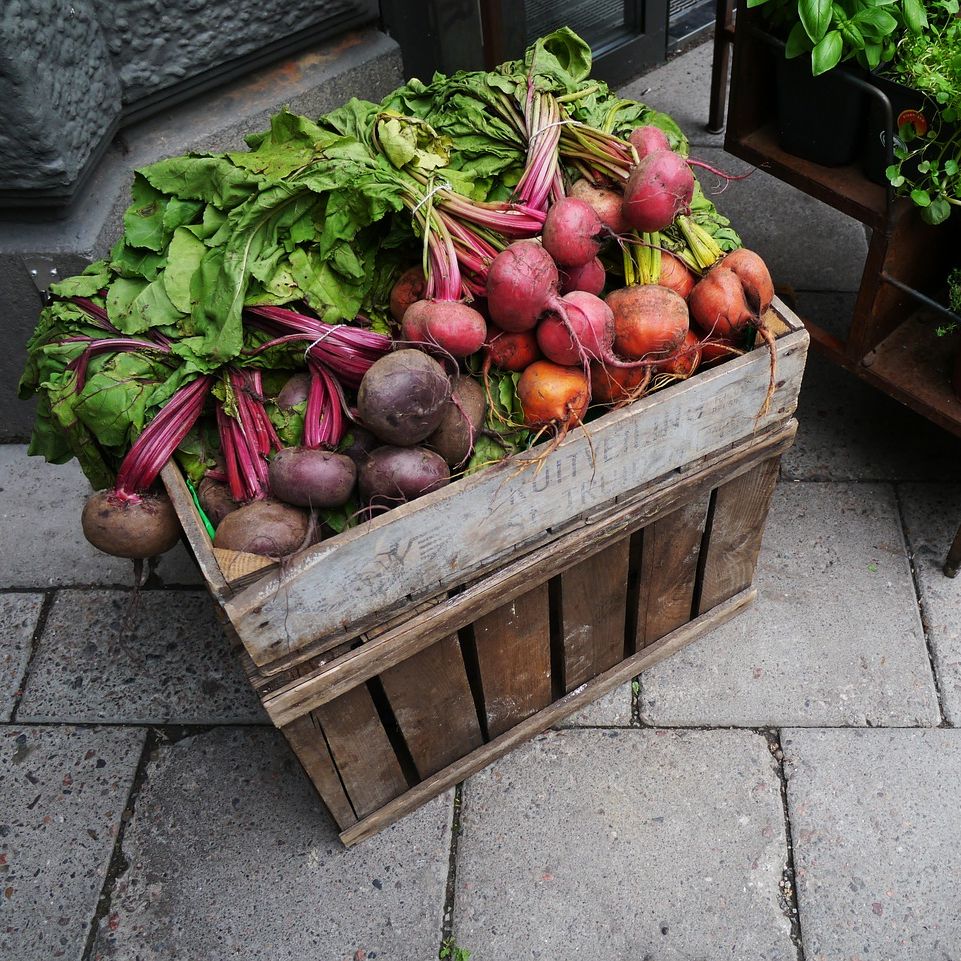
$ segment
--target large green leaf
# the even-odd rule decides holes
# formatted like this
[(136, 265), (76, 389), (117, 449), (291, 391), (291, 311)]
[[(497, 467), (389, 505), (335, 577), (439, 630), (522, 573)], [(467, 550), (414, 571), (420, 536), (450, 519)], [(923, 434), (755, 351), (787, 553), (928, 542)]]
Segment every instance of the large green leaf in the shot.
[(798, 0), (798, 13), (805, 30), (813, 44), (817, 44), (825, 38), (831, 22), (833, 4), (831, 0)]

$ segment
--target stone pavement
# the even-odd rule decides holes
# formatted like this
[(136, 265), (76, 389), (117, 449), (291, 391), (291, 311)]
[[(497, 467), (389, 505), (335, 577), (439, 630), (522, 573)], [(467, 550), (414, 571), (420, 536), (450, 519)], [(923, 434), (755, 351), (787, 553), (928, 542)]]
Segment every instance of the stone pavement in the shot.
[[(944, 580), (937, 568), (961, 515), (961, 444), (814, 356), (802, 388), (799, 441), (785, 458), (760, 561), (756, 607), (352, 851), (345, 851), (281, 736), (270, 727), (245, 683), (189, 560), (181, 548), (162, 559), (144, 596), (135, 631), (123, 633), (129, 570), (89, 549), (78, 532), (83, 480), (74, 466), (51, 468), (29, 459), (19, 444), (0, 448), (0, 958), (11, 961), (221, 961), (232, 956), (257, 961), (429, 961), (449, 937), (480, 961), (607, 959), (778, 961), (957, 961), (961, 956), (961, 807), (961, 581)], [(852, 305), (866, 242), (859, 226), (758, 173), (727, 188), (717, 202), (772, 264), (778, 284), (793, 288), (801, 313), (842, 325)], [(634, 83), (627, 91), (677, 115), (700, 157), (731, 170), (741, 166), (705, 133), (710, 47), (700, 47)]]

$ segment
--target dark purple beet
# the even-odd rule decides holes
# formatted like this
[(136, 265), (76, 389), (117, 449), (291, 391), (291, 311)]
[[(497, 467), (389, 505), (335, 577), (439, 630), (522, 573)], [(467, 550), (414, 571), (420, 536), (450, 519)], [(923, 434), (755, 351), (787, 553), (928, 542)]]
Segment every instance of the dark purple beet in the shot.
[(406, 501), (410, 501), (447, 485), (450, 479), (450, 472), (447, 464), (439, 454), (419, 447), (404, 447), (384, 446), (373, 451), (360, 469), (359, 481), (361, 498), (375, 507), (389, 508)]
[(303, 507), (326, 508), (341, 506), (347, 502), (353, 490), (358, 470), (353, 460), (343, 454), (308, 448), (285, 448), (275, 455), (269, 464), (269, 480), (271, 492), (278, 498), (288, 503)]

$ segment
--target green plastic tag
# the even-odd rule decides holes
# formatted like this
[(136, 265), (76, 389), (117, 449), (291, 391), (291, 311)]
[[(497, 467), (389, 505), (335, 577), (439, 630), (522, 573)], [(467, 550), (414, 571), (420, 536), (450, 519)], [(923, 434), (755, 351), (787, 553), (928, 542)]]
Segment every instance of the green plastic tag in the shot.
[(213, 540), (215, 533), (215, 529), (203, 510), (200, 504), (197, 492), (191, 481), (185, 477), (185, 482), (187, 487), (191, 494), (194, 503), (210, 538)]

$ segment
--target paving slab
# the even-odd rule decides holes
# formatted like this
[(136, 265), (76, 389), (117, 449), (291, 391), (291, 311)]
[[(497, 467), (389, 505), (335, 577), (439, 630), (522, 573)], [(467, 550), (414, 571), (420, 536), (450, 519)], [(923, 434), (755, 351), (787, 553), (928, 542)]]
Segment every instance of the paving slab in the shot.
[(781, 483), (776, 490), (758, 564), (758, 600), (753, 607), (642, 675), (640, 717), (652, 725), (819, 726), (938, 725), (940, 714), (893, 490), (889, 484)]
[(457, 943), (485, 961), (605, 959), (623, 961), (723, 958), (796, 961), (789, 920), (779, 904), (779, 885), (787, 856), (779, 779), (765, 738), (750, 731), (656, 732), (575, 730), (549, 732), (470, 778), (464, 786), (457, 866), (453, 930)]
[[(0, 449), (0, 586), (34, 588), (58, 585), (128, 585), (133, 583), (132, 563), (128, 560), (110, 557), (96, 550), (83, 537), (80, 520), (83, 504), (91, 489), (76, 460), (64, 465), (49, 465), (40, 457), (30, 457), (24, 444), (1, 444)], [(182, 544), (158, 559), (156, 574), (164, 584), (198, 585), (203, 583), (195, 564)]]
[(134, 729), (19, 728), (14, 726), (0, 730), (0, 885), (4, 890), (0, 918), (0, 956), (11, 961), (79, 961), (83, 953), (143, 745), (144, 732)]
[(43, 600), (43, 594), (13, 593), (0, 596), (0, 720), (9, 722), (26, 671), (30, 655), (31, 642), (39, 616)]
[(708, 41), (653, 70), (620, 89), (619, 94), (623, 97), (640, 101), (671, 116), (683, 130), (693, 148), (706, 145), (719, 146), (723, 144), (724, 134), (709, 134), (706, 129), (709, 112), (710, 82), (713, 57), (713, 44)]
[(961, 578), (949, 579), (943, 573), (943, 563), (961, 522), (961, 484), (907, 484), (898, 486), (905, 522), (906, 534), (921, 592), (922, 616), (940, 687), (942, 708), (947, 722), (954, 726), (961, 726)]
[(838, 961), (896, 959), (900, 961), (945, 961), (961, 957), (961, 877), (954, 863), (961, 841), (961, 731), (941, 730), (814, 731), (789, 730), (782, 733), (793, 840), (800, 925), (807, 961)]
[(425, 961), (438, 956), (448, 867), (453, 800), (451, 791), (350, 851), (343, 848), (334, 827), (279, 731), (219, 729), (163, 747), (147, 767), (147, 778), (122, 841), (129, 868), (117, 879), (109, 911), (97, 932), (93, 956), (97, 961), (248, 958), (275, 961)]
[(215, 615), (213, 602), (206, 593), (191, 591), (142, 591), (138, 608), (128, 616), (131, 593), (122, 591), (64, 590), (57, 594), (29, 669), (17, 717), (21, 721), (52, 721), (132, 723), (268, 723), (266, 718)]
[(631, 723), (633, 693), (631, 681), (616, 688), (556, 725), (557, 728), (581, 727), (629, 727)]
[(755, 170), (747, 179), (725, 183), (707, 171), (699, 171), (698, 176), (705, 192), (739, 232), (745, 245), (759, 253), (766, 260), (776, 286), (786, 285), (801, 290), (858, 291), (867, 251), (867, 243), (862, 225), (759, 169), (755, 169), (719, 148), (705, 147), (696, 150), (697, 158), (726, 172), (737, 175)]

